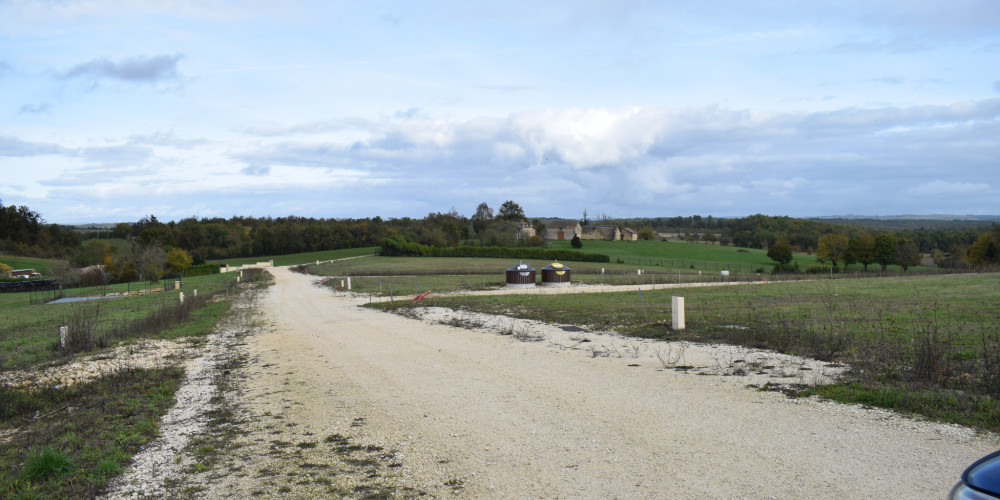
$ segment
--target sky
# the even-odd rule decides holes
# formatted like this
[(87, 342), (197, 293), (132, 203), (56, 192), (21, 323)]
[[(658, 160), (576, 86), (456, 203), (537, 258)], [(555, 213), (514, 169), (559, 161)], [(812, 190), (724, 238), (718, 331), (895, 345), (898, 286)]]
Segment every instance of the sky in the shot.
[(163, 221), (192, 217), (289, 216), (336, 218), (418, 217), (453, 209), (469, 217), (481, 201), (496, 209), (505, 200), (517, 201), (529, 217), (614, 217), (786, 215), (796, 217), (835, 215), (1000, 214), (1000, 2), (993, 0), (690, 1), (572, 0), (487, 2), (455, 1), (0, 0), (0, 200), (5, 205), (27, 205), (52, 223), (135, 221), (150, 213)]

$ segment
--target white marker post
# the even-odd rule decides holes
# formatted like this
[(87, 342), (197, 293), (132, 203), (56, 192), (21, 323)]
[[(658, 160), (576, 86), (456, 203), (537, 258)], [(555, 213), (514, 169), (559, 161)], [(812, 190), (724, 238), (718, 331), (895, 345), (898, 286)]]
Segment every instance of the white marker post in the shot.
[(684, 297), (674, 296), (672, 298), (672, 329), (677, 330), (681, 330), (685, 328), (684, 307)]
[(183, 304), (184, 302), (184, 293), (182, 292), (179, 293), (179, 298), (180, 304)]
[(60, 341), (60, 345), (62, 348), (66, 348), (68, 341), (68, 326), (61, 326), (59, 329)]
[(347, 279), (347, 290), (351, 290), (352, 288), (351, 282), (351, 278), (349, 276)]

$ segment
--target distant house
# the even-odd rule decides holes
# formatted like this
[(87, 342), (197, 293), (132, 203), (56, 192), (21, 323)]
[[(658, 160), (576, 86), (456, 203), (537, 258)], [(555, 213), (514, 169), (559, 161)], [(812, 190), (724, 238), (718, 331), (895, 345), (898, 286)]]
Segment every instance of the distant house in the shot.
[(515, 236), (518, 240), (529, 238), (536, 235), (536, 231), (529, 223), (522, 221), (509, 221), (501, 224), (500, 227), (512, 231)]
[(42, 275), (34, 269), (27, 268), (25, 269), (15, 269), (11, 271), (10, 276), (17, 278), (32, 278), (41, 277)]
[(549, 240), (569, 240), (576, 236), (580, 236), (582, 232), (582, 228), (578, 221), (572, 220), (554, 220), (546, 223), (546, 231), (545, 238)]
[(591, 225), (587, 226), (583, 226), (580, 236), (581, 239), (594, 240), (599, 240), (616, 241), (622, 239), (622, 233), (617, 225)]
[(626, 227), (622, 227), (621, 230), (622, 240), (627, 241), (638, 241), (638, 234), (637, 230), (630, 228)]

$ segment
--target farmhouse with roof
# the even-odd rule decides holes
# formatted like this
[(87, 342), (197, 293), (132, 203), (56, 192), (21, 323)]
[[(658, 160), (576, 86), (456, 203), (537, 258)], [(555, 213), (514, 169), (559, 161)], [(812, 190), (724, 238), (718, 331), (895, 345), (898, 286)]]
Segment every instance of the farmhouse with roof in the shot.
[(536, 235), (535, 229), (528, 223), (524, 221), (509, 221), (501, 224), (501, 227), (511, 231), (518, 240), (529, 238)]
[(616, 241), (621, 239), (621, 231), (617, 225), (590, 225), (582, 227), (581, 239), (592, 240), (599, 240)]
[(554, 220), (546, 223), (546, 231), (545, 238), (551, 240), (569, 240), (576, 236), (580, 236), (583, 231), (579, 222), (574, 220)]

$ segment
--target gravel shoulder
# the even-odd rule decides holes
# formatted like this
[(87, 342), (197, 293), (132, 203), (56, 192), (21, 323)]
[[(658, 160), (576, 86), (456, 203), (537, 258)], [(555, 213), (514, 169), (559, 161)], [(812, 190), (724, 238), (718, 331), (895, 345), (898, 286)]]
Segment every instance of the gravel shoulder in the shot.
[[(248, 357), (240, 405), (246, 418), (237, 474), (218, 473), (198, 497), (240, 497), (248, 493), (303, 498), (336, 488), (363, 496), (365, 489), (347, 490), (361, 473), (382, 490), (401, 497), (425, 493), (433, 496), (587, 498), (788, 498), (943, 498), (966, 465), (998, 447), (996, 436), (981, 436), (961, 427), (920, 422), (881, 411), (811, 400), (792, 400), (778, 393), (747, 389), (748, 378), (698, 374), (713, 365), (691, 345), (684, 350), (685, 362), (704, 370), (667, 370), (654, 351), (664, 347), (610, 335), (570, 332), (552, 326), (533, 342), (500, 335), (486, 322), (475, 328), (445, 326), (441, 312), (430, 311), (424, 321), (357, 308), (362, 299), (332, 293), (313, 284), (313, 278), (274, 268), (276, 282), (261, 301), (271, 327), (246, 339)], [(349, 468), (361, 458), (341, 455), (338, 463), (316, 462), (333, 435), (371, 452), (364, 468)], [(623, 355), (597, 355), (591, 345), (610, 346)], [(296, 453), (275, 453), (275, 441), (295, 449)], [(761, 354), (730, 351), (730, 361)], [(769, 364), (791, 366), (799, 361), (770, 358)], [(304, 471), (301, 463), (324, 466)]]

